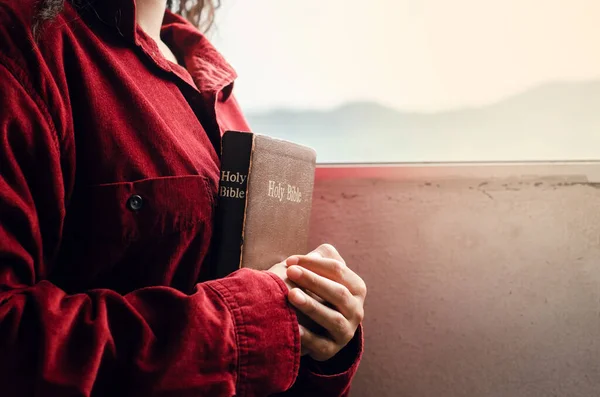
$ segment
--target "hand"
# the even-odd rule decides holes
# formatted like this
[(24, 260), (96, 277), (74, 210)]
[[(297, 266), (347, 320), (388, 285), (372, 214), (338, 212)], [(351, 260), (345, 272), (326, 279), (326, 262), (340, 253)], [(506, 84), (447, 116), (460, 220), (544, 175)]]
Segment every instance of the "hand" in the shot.
[(281, 262), (274, 265), (269, 269), (266, 271), (273, 273), (283, 280), (287, 287), (288, 287), (288, 291), (293, 289), (297, 287), (294, 283), (290, 281), (287, 275), (287, 270), (288, 266), (285, 260)]
[(325, 244), (307, 255), (290, 257), (286, 261), (287, 267), (287, 277), (292, 287), (289, 295), (289, 299), (299, 312), (304, 314), (326, 330), (326, 334), (320, 334), (300, 324), (300, 329), (302, 348), (314, 359), (318, 361), (325, 361), (331, 358), (350, 342), (364, 317), (364, 302), (367, 290), (364, 281), (355, 273), (347, 267), (345, 262), (333, 246)]
[[(268, 271), (275, 274), (285, 282), (289, 292), (295, 288), (299, 287), (290, 280), (287, 275), (287, 270), (288, 266), (285, 260), (271, 267)], [(324, 329), (313, 321), (306, 315), (296, 309), (296, 313), (298, 320), (299, 325), (317, 334), (324, 334)], [(303, 346), (301, 350), (301, 355), (305, 355), (309, 353)], [(322, 300), (316, 296), (312, 296), (322, 302)]]

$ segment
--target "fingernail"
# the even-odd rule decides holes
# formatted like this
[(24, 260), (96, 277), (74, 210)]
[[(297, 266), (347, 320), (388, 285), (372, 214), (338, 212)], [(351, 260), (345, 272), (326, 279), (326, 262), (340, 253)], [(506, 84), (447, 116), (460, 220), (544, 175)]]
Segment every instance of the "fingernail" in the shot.
[(295, 290), (294, 293), (294, 300), (299, 304), (305, 304), (306, 302), (306, 298), (304, 294), (299, 290)]
[(291, 257), (286, 260), (286, 264), (289, 266), (293, 266), (298, 264), (299, 262), (299, 258), (297, 257)]
[(304, 331), (303, 327), (299, 325), (299, 333), (301, 337), (304, 336)]
[(300, 268), (296, 266), (293, 266), (288, 268), (287, 273), (288, 277), (297, 279), (297, 278), (301, 277), (302, 273), (301, 269)]

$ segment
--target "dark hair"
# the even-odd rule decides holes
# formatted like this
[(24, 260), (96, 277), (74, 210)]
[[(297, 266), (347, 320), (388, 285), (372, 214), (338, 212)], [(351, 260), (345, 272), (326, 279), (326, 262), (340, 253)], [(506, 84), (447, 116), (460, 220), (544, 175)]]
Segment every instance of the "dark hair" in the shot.
[[(204, 31), (208, 31), (213, 26), (215, 10), (220, 6), (221, 0), (167, 0), (167, 8), (172, 11), (179, 14)], [(78, 0), (39, 0), (36, 9), (32, 26), (34, 37), (38, 37), (40, 34), (41, 27), (45, 22), (53, 20), (63, 11), (64, 7), (65, 1), (71, 1), (76, 4), (80, 1)]]

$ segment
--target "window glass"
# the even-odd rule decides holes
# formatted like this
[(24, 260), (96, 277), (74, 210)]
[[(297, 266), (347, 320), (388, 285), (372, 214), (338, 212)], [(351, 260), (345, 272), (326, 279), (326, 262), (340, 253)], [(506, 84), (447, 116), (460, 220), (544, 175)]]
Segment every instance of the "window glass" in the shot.
[(591, 160), (600, 158), (600, 4), (597, 0), (374, 0), (370, 1), (348, 0), (307, 1), (293, 0), (225, 0), (217, 16), (217, 27), (210, 37), (237, 71), (236, 94), (254, 131), (300, 142), (316, 148), (321, 163), (570, 160)]

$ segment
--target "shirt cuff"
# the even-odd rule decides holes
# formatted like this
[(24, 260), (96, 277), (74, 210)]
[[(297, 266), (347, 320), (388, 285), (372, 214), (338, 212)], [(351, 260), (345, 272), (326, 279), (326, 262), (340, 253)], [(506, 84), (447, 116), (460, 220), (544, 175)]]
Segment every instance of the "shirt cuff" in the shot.
[(288, 289), (284, 282), (271, 273), (247, 269), (242, 269), (227, 277), (210, 283), (211, 287), (219, 294), (226, 303), (233, 316), (238, 357), (237, 370), (236, 395), (251, 396), (264, 396), (289, 389), (295, 381), (299, 371), (300, 361), (300, 344), (298, 324), (295, 313), (288, 303), (287, 295)]
[(331, 359), (323, 362), (319, 362), (307, 356), (302, 358), (301, 372), (303, 379), (303, 383), (309, 384), (313, 390), (318, 391), (317, 395), (330, 396), (336, 396), (343, 395), (348, 392), (352, 380), (356, 372), (363, 353), (364, 346), (363, 329), (360, 324), (352, 340), (335, 356)]

